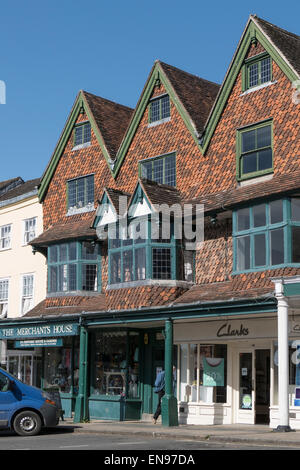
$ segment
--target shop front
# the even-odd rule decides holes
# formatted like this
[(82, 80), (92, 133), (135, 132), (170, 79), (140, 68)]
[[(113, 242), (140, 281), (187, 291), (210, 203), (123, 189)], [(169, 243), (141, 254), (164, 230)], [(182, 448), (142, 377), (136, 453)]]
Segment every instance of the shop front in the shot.
[[(177, 387), (179, 418), (179, 423), (196, 424), (268, 424), (273, 428), (277, 427), (279, 420), (278, 385), (278, 357), (277, 312), (273, 314), (252, 317), (235, 317), (195, 320), (188, 322), (174, 324), (174, 341), (178, 347), (178, 383)], [(298, 350), (300, 346), (300, 317), (295, 311), (291, 311), (289, 317), (289, 370), (285, 372), (289, 378), (289, 414), (292, 429), (300, 429), (300, 402), (296, 400), (297, 384), (300, 380)]]
[(5, 344), (5, 356), (1, 361), (8, 371), (20, 380), (30, 385), (36, 386), (45, 390), (59, 391), (65, 416), (71, 417), (75, 406), (75, 402), (78, 391), (79, 367), (79, 348), (78, 325), (76, 321), (62, 322), (58, 321), (52, 322), (24, 322), (18, 321), (2, 323), (0, 327), (0, 341)]

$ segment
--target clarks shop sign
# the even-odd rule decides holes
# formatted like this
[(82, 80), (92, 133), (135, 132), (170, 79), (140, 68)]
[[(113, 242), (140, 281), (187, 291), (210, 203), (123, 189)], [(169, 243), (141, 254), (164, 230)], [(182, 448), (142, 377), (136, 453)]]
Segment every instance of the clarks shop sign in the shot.
[(232, 327), (233, 326), (229, 323), (224, 323), (217, 331), (216, 336), (219, 337), (241, 337), (248, 336), (249, 334), (249, 328), (244, 326), (243, 324), (239, 324), (241, 325), (237, 327), (236, 326)]
[(0, 339), (4, 339), (7, 340), (11, 339), (30, 338), (39, 338), (48, 337), (65, 336), (76, 335), (78, 332), (78, 324), (72, 323), (68, 323), (64, 324), (49, 324), (42, 326), (38, 326), (36, 325), (32, 326), (4, 327), (0, 328)]

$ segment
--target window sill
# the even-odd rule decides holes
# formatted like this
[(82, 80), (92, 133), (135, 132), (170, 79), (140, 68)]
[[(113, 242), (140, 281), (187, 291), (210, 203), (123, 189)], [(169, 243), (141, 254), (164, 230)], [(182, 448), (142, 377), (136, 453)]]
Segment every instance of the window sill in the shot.
[(274, 175), (273, 171), (270, 173), (254, 177), (247, 179), (243, 179), (238, 181), (238, 186), (240, 187), (244, 187), (253, 184), (255, 184), (271, 180), (272, 179)]
[(160, 119), (162, 120), (155, 121), (151, 123), (148, 123), (148, 128), (154, 127), (161, 124), (168, 122), (171, 120), (171, 117), (167, 117), (169, 118)]
[(251, 93), (267, 87), (277, 83), (277, 81), (270, 81), (263, 84), (259, 85), (258, 85), (254, 87), (248, 89), (243, 92), (239, 97), (244, 96)]
[(143, 286), (152, 286), (179, 287), (190, 287), (195, 284), (192, 282), (187, 281), (171, 280), (162, 280), (146, 279), (148, 280), (135, 281), (112, 284), (111, 284), (106, 287), (106, 290), (113, 290), (125, 288), (133, 288)]
[(12, 249), (12, 247), (7, 247), (5, 248), (0, 248), (0, 252), (2, 252), (7, 251)]
[(95, 210), (94, 204), (92, 204), (79, 208), (73, 207), (68, 209), (66, 216), (70, 216), (84, 213), (89, 212), (91, 212)]
[(237, 178), (238, 184), (242, 186), (253, 183), (253, 184), (257, 182), (263, 181), (263, 178), (268, 177), (273, 177), (274, 171), (273, 167), (269, 169), (264, 171), (262, 171), (259, 173), (249, 173), (249, 175), (248, 176), (244, 176)]
[(85, 142), (87, 143), (76, 145), (78, 146), (74, 146), (72, 149), (72, 152), (75, 151), (86, 148), (90, 146), (91, 146), (91, 142)]
[(100, 294), (101, 294), (101, 290), (97, 291), (86, 291), (81, 290), (77, 291), (73, 291), (57, 292), (53, 292), (49, 293), (49, 291), (46, 296), (47, 298), (66, 297), (84, 296), (85, 297), (91, 296), (96, 296)]

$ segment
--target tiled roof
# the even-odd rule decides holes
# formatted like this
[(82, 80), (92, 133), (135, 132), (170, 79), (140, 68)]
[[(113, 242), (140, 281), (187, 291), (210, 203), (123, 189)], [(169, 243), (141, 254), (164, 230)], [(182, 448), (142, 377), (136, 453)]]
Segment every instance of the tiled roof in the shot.
[(1, 195), (1, 192), (0, 195), (0, 202), (7, 200), (13, 199), (31, 192), (35, 190), (37, 190), (37, 188), (40, 182), (40, 178), (36, 178), (38, 179), (34, 179), (23, 182), (14, 187), (10, 190)]
[(145, 193), (152, 205), (166, 204), (170, 206), (174, 204), (181, 204), (181, 198), (180, 193), (175, 187), (162, 184), (152, 181), (145, 179), (140, 179), (139, 181)]
[(9, 190), (20, 184), (24, 183), (23, 179), (21, 177), (17, 177), (8, 180), (2, 181), (0, 181), (0, 196)]
[(213, 104), (219, 91), (220, 85), (184, 71), (175, 67), (160, 61), (158, 61), (167, 76), (177, 95), (180, 100), (193, 121), (197, 130), (200, 134), (203, 132), (204, 126)]
[(133, 109), (114, 102), (84, 91), (83, 92), (85, 97), (105, 144), (111, 158), (114, 159), (133, 113)]
[(87, 220), (78, 220), (71, 222), (60, 224), (53, 226), (31, 241), (29, 244), (33, 246), (40, 247), (46, 247), (50, 243), (66, 240), (76, 239), (81, 237), (84, 238), (94, 239), (97, 237), (95, 229), (90, 228), (91, 224), (91, 219)]
[(279, 196), (285, 193), (291, 193), (300, 189), (300, 171), (295, 171), (289, 174), (277, 175), (267, 181), (231, 189), (212, 194), (204, 195), (194, 199), (183, 201), (183, 203), (204, 204), (204, 209), (206, 213), (228, 209), (230, 209), (240, 204), (273, 196)]
[(300, 36), (285, 30), (271, 23), (256, 16), (253, 16), (252, 19), (257, 23), (272, 42), (281, 52), (297, 73), (300, 74)]

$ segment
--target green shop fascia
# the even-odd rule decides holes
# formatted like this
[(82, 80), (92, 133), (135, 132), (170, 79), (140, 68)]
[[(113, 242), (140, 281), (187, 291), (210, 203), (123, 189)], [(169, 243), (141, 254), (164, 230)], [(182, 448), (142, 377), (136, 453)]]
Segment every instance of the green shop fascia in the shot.
[[(132, 419), (141, 419), (143, 414), (153, 415), (157, 405), (158, 398), (154, 391), (153, 386), (157, 372), (163, 368), (168, 360), (170, 370), (176, 359), (176, 352), (173, 343), (173, 328), (172, 321), (161, 321), (151, 325), (132, 324), (109, 321), (88, 317), (71, 315), (63, 321), (57, 317), (45, 318), (37, 320), (27, 319), (2, 320), (0, 324), (0, 341), (6, 341), (8, 350), (23, 351), (34, 351), (37, 366), (33, 376), (35, 380), (31, 384), (46, 390), (59, 390), (65, 417), (73, 417), (75, 422), (96, 419), (121, 420)], [(167, 402), (166, 407), (178, 407), (173, 398), (172, 378), (170, 374), (169, 381), (169, 394), (166, 387), (166, 401), (170, 394), (172, 403)], [(166, 426), (170, 425), (169, 420), (170, 413), (167, 409), (166, 418)], [(167, 352), (165, 344), (169, 344)]]

